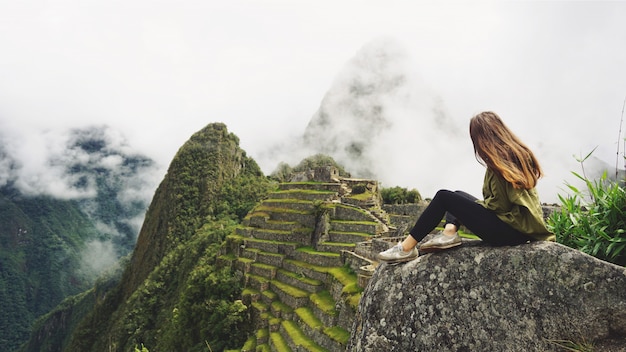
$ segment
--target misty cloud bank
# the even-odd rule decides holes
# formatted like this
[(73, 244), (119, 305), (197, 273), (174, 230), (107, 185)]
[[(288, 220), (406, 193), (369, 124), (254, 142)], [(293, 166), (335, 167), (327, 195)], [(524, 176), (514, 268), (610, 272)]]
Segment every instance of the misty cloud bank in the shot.
[(47, 197), (78, 201), (82, 210), (92, 219), (98, 231), (98, 237), (87, 243), (81, 255), (83, 274), (91, 276), (112, 265), (122, 256), (132, 250), (146, 210), (158, 181), (160, 171), (151, 159), (136, 153), (121, 133), (106, 126), (93, 126), (79, 129), (41, 131), (41, 133), (24, 136), (5, 129), (0, 137), (0, 188), (7, 187), (18, 190), (21, 195), (29, 197)]
[[(450, 116), (446, 108), (446, 103), (414, 69), (419, 58), (410, 57), (400, 44), (391, 38), (382, 38), (368, 43), (352, 57), (338, 74), (322, 100), (319, 108), (313, 115), (303, 134), (289, 137), (285, 142), (277, 144), (259, 154), (262, 165), (277, 165), (282, 162), (294, 165), (307, 156), (319, 153), (330, 155), (356, 177), (374, 178), (382, 182), (383, 187), (400, 186), (417, 189), (426, 197), (431, 197), (440, 188), (463, 189), (480, 197), (484, 169), (475, 159), (468, 129), (470, 118), (481, 111), (468, 111), (467, 116)], [(542, 127), (508, 120), (506, 116), (501, 116), (517, 135), (535, 151), (547, 174), (538, 186), (543, 202), (556, 202), (558, 189), (565, 189), (565, 182), (577, 184), (578, 180), (570, 176), (572, 171), (580, 171), (580, 166), (572, 155), (577, 150), (572, 148), (573, 141), (562, 142), (562, 138), (543, 139), (535, 132)], [(598, 175), (610, 166), (596, 159), (590, 159), (586, 164), (590, 176)]]

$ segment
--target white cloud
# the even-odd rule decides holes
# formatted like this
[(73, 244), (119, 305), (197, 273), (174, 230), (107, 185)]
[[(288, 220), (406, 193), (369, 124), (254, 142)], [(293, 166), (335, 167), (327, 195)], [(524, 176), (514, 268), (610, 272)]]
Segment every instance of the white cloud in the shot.
[[(210, 122), (224, 122), (241, 140), (242, 147), (255, 159), (277, 141), (289, 141), (289, 136), (301, 134), (340, 70), (364, 44), (383, 35), (396, 39), (407, 51), (411, 67), (425, 88), (441, 98), (441, 105), (461, 131), (465, 131), (468, 119), (475, 113), (489, 109), (497, 111), (516, 133), (541, 154), (547, 172), (540, 192), (551, 199), (570, 169), (578, 167), (570, 155), (587, 152), (599, 144), (598, 153), (612, 164), (622, 104), (626, 91), (625, 2), (481, 2), (331, 1), (299, 2), (272, 0), (121, 2), (88, 2), (73, 0), (48, 3), (26, 1), (0, 3), (0, 121), (18, 137), (24, 183), (35, 190), (56, 174), (53, 168), (44, 173), (38, 169), (46, 157), (43, 151), (54, 148), (53, 131), (42, 139), (40, 132), (105, 124), (122, 131), (134, 148), (156, 159), (162, 167), (161, 176), (180, 146), (195, 132)], [(410, 159), (413, 142), (389, 138), (381, 145), (400, 143), (408, 153), (390, 157), (383, 172), (390, 176), (383, 183), (402, 182), (431, 194), (430, 188), (448, 187), (480, 192), (480, 168), (474, 161), (467, 138), (459, 137), (459, 144), (439, 144), (428, 165), (407, 166), (401, 161)], [(68, 191), (64, 183), (49, 188), (62, 193)], [(277, 165), (259, 162), (267, 174)]]
[(119, 264), (115, 246), (110, 241), (99, 241), (95, 240), (87, 243), (84, 248), (80, 253), (80, 273), (90, 279), (96, 279), (104, 270), (112, 270)]

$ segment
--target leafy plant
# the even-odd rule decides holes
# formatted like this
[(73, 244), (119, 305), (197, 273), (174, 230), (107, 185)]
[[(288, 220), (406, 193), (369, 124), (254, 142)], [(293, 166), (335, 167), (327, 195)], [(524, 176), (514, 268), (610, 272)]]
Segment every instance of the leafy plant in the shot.
[[(622, 266), (626, 264), (626, 190), (617, 183), (608, 181), (606, 171), (600, 179), (592, 181), (585, 176), (583, 167), (583, 175), (573, 172), (571, 173), (586, 184), (587, 193), (570, 184), (566, 185), (573, 193), (566, 196), (559, 195), (561, 206), (560, 211), (554, 212), (548, 220), (549, 227), (555, 233), (558, 242), (570, 247), (575, 248), (596, 257)], [(591, 154), (591, 152), (584, 158), (578, 160), (582, 164)]]
[(383, 199), (383, 204), (396, 204), (417, 203), (422, 200), (421, 194), (415, 189), (408, 190), (407, 188), (404, 188), (397, 186), (393, 187), (381, 189), (381, 195)]

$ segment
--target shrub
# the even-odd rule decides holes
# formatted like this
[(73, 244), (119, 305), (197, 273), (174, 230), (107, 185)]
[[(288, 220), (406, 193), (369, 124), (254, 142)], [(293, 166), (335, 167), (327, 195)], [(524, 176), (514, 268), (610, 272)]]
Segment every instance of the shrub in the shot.
[(555, 212), (548, 218), (548, 225), (555, 234), (558, 242), (596, 257), (622, 266), (626, 265), (626, 235), (625, 231), (626, 225), (626, 191), (618, 183), (607, 180), (606, 172), (599, 180), (591, 181), (585, 177), (573, 172), (573, 174), (584, 182), (587, 188), (589, 201), (585, 201), (586, 197), (584, 192), (571, 185), (567, 186), (573, 193), (567, 196), (559, 196), (561, 207), (560, 211)]
[(415, 189), (409, 190), (406, 188), (402, 188), (398, 186), (387, 188), (381, 189), (381, 195), (383, 199), (383, 204), (396, 204), (417, 203), (422, 200), (420, 193)]

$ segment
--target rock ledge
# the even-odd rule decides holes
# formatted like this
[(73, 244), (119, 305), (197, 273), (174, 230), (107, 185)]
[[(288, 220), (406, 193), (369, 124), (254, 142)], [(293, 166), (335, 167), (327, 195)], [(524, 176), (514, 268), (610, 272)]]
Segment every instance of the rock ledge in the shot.
[(556, 341), (570, 341), (576, 343), (590, 343), (604, 351), (626, 351), (626, 337), (626, 269), (600, 260), (556, 243), (540, 242), (511, 247), (489, 247), (478, 241), (467, 241), (463, 246), (448, 251), (423, 255), (409, 263), (394, 265), (383, 264), (378, 267), (363, 294), (346, 351), (559, 351)]

